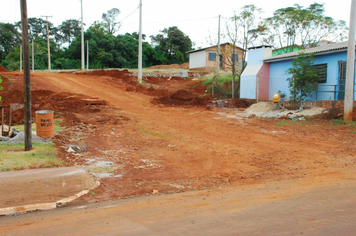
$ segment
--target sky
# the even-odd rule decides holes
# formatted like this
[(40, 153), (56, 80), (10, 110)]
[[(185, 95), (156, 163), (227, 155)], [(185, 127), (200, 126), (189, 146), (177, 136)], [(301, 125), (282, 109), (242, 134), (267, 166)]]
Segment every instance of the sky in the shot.
[[(283, 0), (272, 1), (260, 0), (247, 0), (243, 1), (235, 0), (180, 0), (176, 1), (168, 0), (142, 0), (142, 32), (148, 36), (160, 34), (160, 30), (173, 26), (176, 26), (194, 42), (195, 48), (211, 46), (211, 40), (209, 40), (209, 35), (216, 39), (218, 28), (218, 16), (222, 15), (221, 27), (224, 27), (224, 18), (230, 17), (241, 9), (245, 5), (253, 4), (264, 11), (263, 18), (272, 16), (274, 11), (280, 8), (292, 6), (296, 3), (302, 6), (306, 7), (315, 2), (324, 4), (325, 11), (325, 15), (331, 17), (335, 20), (343, 20), (349, 23), (351, 0)], [(140, 0), (83, 0), (83, 17), (86, 28), (91, 25), (94, 21), (100, 21), (102, 14), (113, 8), (118, 8), (121, 12), (117, 19), (122, 25), (118, 33), (121, 34), (136, 32), (139, 30), (139, 6)], [(81, 0), (27, 0), (28, 17), (34, 17), (53, 16), (48, 18), (56, 27), (64, 21), (70, 19), (75, 19), (80, 20), (81, 16)], [(20, 0), (0, 0), (0, 22), (8, 22), (13, 23), (21, 20), (20, 7)]]

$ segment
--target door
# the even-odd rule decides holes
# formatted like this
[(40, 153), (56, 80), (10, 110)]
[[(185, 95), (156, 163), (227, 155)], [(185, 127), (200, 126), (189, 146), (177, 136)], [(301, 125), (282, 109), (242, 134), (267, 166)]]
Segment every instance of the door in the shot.
[(336, 92), (337, 96), (337, 100), (344, 100), (345, 96), (345, 90), (346, 72), (346, 66), (347, 62), (345, 61), (338, 61), (339, 67), (339, 77), (338, 88)]

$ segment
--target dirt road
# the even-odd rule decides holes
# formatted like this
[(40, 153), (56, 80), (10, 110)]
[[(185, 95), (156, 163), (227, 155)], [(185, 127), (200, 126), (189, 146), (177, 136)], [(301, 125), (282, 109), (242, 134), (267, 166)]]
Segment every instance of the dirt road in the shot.
[[(355, 178), (356, 148), (354, 141), (356, 137), (355, 127), (342, 125), (338, 127), (331, 122), (317, 119), (290, 125), (276, 126), (279, 121), (255, 118), (249, 119), (239, 117), (235, 108), (207, 108), (206, 103), (210, 98), (204, 95), (206, 87), (201, 86), (201, 82), (176, 78), (147, 78), (144, 85), (139, 85), (128, 75), (128, 71), (119, 71), (103, 72), (98, 71), (87, 73), (32, 73), (33, 103), (35, 109), (53, 109), (69, 127), (54, 138), (61, 151), (60, 157), (69, 162), (83, 167), (100, 177), (101, 186), (91, 194), (73, 203), (80, 204), (138, 195), (163, 194), (196, 190), (225, 188), (233, 186), (239, 188), (243, 186), (284, 181), (303, 183), (293, 186), (294, 191), (299, 188), (318, 186), (324, 183), (335, 183), (342, 179)], [(22, 86), (20, 73), (2, 73), (11, 79), (11, 96), (3, 95), (5, 104), (19, 102)], [(90, 104), (83, 102), (82, 98), (97, 98), (107, 101), (106, 105)], [(65, 152), (70, 145), (81, 145), (86, 151), (74, 154)]]

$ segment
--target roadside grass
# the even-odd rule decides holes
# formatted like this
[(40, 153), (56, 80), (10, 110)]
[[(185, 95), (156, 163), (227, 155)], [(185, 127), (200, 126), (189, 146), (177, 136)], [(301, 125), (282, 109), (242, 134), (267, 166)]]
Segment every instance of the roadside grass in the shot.
[(33, 149), (29, 151), (24, 151), (24, 144), (9, 145), (11, 144), (0, 144), (0, 172), (8, 171), (28, 169), (41, 168), (58, 167), (67, 165), (64, 161), (55, 157), (57, 151), (56, 150), (52, 143), (33, 143)]
[(341, 126), (341, 125), (345, 126), (354, 127), (356, 128), (356, 121), (346, 121), (338, 119), (334, 119), (333, 121), (333, 125), (337, 126)]
[[(0, 172), (18, 170), (26, 169), (43, 168), (58, 167), (67, 165), (67, 163), (62, 160), (55, 157), (57, 152), (56, 148), (54, 147), (53, 143), (33, 143), (33, 149), (29, 151), (24, 151), (24, 144), (10, 144), (0, 143)], [(64, 129), (65, 127), (60, 126), (62, 119), (54, 119), (54, 133), (57, 133)], [(16, 125), (11, 128), (20, 131), (24, 131), (24, 125)], [(36, 131), (36, 124), (32, 124), (32, 131)]]
[[(58, 118), (56, 119), (54, 119), (54, 132), (55, 134), (63, 130), (66, 127), (62, 127), (61, 124), (63, 120)], [(10, 128), (15, 129), (20, 132), (24, 131), (24, 125), (15, 125), (17, 126), (13, 126)], [(30, 130), (35, 131), (36, 131), (36, 123), (32, 123), (32, 129)]]
[(150, 131), (146, 130), (144, 127), (140, 126), (135, 126), (134, 128), (137, 130), (151, 135), (154, 136), (158, 137), (162, 139), (168, 139), (168, 137), (162, 134), (157, 133)]
[(308, 122), (304, 121), (299, 121), (289, 120), (285, 120), (283, 121), (278, 122), (274, 125), (277, 126), (281, 126), (296, 125), (308, 125)]
[[(212, 83), (214, 76), (215, 76), (217, 75), (216, 80), (216, 84), (227, 96), (231, 95), (232, 79), (232, 75), (233, 74), (229, 73), (224, 72), (226, 73), (221, 73), (219, 74), (213, 73), (206, 75), (202, 78), (201, 79), (204, 86), (207, 86), (207, 90), (208, 90), (210, 94), (212, 91)], [(220, 91), (216, 89), (215, 92), (217, 94), (221, 94), (221, 92)], [(235, 79), (236, 84), (237, 83), (238, 83), (239, 78), (237, 76)]]
[[(188, 69), (153, 69), (143, 68), (142, 71), (143, 74), (149, 74), (158, 73), (156, 72), (163, 74), (179, 74), (179, 73), (184, 71), (188, 71)], [(138, 73), (138, 69), (127, 69), (132, 73)]]

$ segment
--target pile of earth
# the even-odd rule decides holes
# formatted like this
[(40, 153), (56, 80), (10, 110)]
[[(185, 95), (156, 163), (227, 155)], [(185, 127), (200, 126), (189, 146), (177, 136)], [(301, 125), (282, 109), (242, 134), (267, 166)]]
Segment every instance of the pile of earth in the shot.
[(189, 91), (181, 89), (167, 96), (165, 96), (153, 99), (152, 102), (154, 104), (162, 104), (168, 106), (207, 106), (210, 102), (212, 98), (207, 96), (203, 97), (200, 97), (193, 93)]
[(148, 69), (189, 69), (189, 63), (184, 63), (180, 65), (179, 64), (163, 65), (157, 65), (149, 67)]
[[(84, 99), (88, 99), (89, 97), (82, 95), (67, 93), (58, 93), (48, 90), (33, 90), (31, 93), (31, 116), (33, 121), (35, 121), (35, 112), (39, 110), (54, 110), (56, 115), (63, 117), (65, 122), (69, 122), (71, 125), (81, 121), (76, 114), (100, 113), (106, 102), (102, 101), (100, 105), (86, 103)], [(5, 117), (4, 121), (7, 125), (10, 121), (10, 104), (12, 105), (11, 124), (16, 125), (24, 123), (24, 110), (23, 106), (24, 100), (23, 91), (22, 91), (9, 87), (8, 89), (0, 91), (0, 96), (2, 96), (2, 106), (5, 112)], [(5, 87), (8, 83), (4, 83)]]
[(4, 67), (1, 65), (0, 66), (0, 72), (8, 72), (8, 70)]
[(130, 73), (127, 69), (121, 71), (119, 70), (94, 70), (89, 72), (85, 72), (85, 74), (97, 76), (107, 76), (116, 78), (120, 78), (122, 79), (127, 77), (131, 74)]

